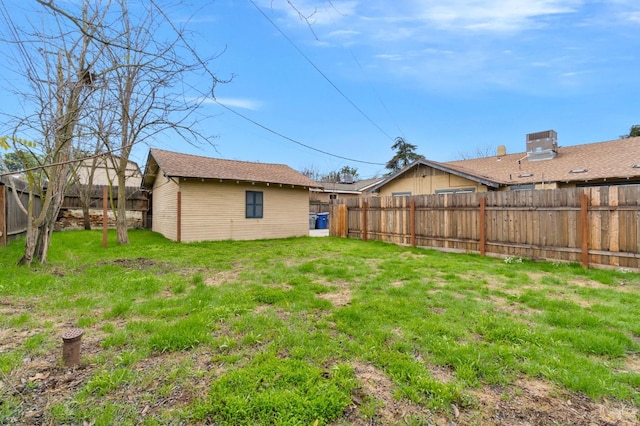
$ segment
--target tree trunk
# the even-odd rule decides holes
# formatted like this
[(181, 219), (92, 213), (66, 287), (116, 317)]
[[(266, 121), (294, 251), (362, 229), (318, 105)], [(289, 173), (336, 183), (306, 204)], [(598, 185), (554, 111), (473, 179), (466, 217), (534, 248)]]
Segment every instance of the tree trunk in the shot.
[(84, 229), (87, 230), (91, 230), (90, 211), (89, 207), (87, 204), (83, 204), (82, 208), (83, 212), (83, 217)]
[[(118, 181), (118, 194), (117, 201), (116, 224), (118, 243), (122, 245), (129, 244), (128, 233), (128, 224), (126, 206), (126, 176), (125, 176), (127, 161), (121, 160), (120, 171), (117, 175)], [(121, 165), (124, 161), (124, 166)]]
[[(21, 265), (31, 265), (34, 260), (40, 263), (46, 263), (51, 237), (63, 199), (64, 181), (57, 180), (63, 186), (56, 191), (50, 187), (49, 190), (54, 191), (52, 196), (49, 192), (46, 193), (42, 213), (37, 217), (33, 219), (33, 211), (29, 212), (31, 218), (28, 225), (25, 246), (25, 252), (18, 262)], [(30, 211), (33, 203), (30, 201)]]

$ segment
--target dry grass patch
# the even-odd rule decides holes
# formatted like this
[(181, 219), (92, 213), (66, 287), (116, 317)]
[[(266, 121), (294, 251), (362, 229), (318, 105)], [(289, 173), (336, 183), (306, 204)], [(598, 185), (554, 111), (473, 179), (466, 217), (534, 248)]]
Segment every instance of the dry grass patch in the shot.
[(217, 287), (227, 283), (237, 281), (238, 277), (240, 273), (238, 270), (222, 270), (224, 271), (219, 271), (212, 274), (210, 272), (204, 280), (205, 285), (213, 287)]
[[(404, 424), (404, 419), (410, 416), (422, 419), (432, 419), (432, 414), (428, 409), (404, 399), (399, 399), (394, 396), (396, 388), (391, 379), (381, 371), (369, 364), (357, 362), (353, 365), (356, 378), (362, 386), (354, 390), (352, 397), (353, 404), (346, 410), (344, 420), (348, 421), (350, 425), (362, 426), (367, 425), (381, 425)], [(372, 402), (375, 403), (375, 412), (370, 414), (364, 413), (361, 407), (370, 406)]]
[(519, 379), (512, 385), (507, 387), (495, 386), (487, 386), (472, 392), (481, 407), (482, 411), (469, 410), (463, 411), (455, 424), (462, 425), (502, 425), (506, 426), (521, 425), (543, 425), (558, 424), (580, 426), (607, 425), (629, 426), (638, 424), (640, 413), (637, 408), (624, 403), (607, 401), (597, 402), (581, 395), (564, 391), (548, 383), (539, 380), (529, 379)]

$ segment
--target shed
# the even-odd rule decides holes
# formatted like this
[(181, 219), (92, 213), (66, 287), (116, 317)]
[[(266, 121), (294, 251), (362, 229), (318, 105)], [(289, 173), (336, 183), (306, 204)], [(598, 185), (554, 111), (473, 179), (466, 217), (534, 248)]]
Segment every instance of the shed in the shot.
[(228, 160), (173, 152), (157, 149), (151, 149), (148, 156), (142, 181), (142, 187), (151, 191), (152, 218), (152, 230), (160, 233), (171, 240), (187, 242), (209, 240), (248, 240), (278, 238), (308, 235), (308, 223), (309, 189), (321, 186), (287, 165)]

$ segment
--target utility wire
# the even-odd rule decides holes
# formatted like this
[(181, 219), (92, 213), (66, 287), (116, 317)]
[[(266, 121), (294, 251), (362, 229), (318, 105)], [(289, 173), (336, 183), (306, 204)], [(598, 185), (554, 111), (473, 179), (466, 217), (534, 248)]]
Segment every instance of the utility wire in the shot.
[(271, 133), (296, 144), (311, 150), (333, 157), (345, 160), (352, 162), (363, 163), (361, 164), (379, 165), (384, 166), (385, 164), (354, 159), (334, 154), (314, 147), (303, 143), (276, 131), (248, 117), (226, 105), (220, 102), (216, 98), (214, 100), (217, 104), (236, 115)]
[(400, 134), (406, 139), (404, 133), (386, 105), (375, 88), (368, 76), (365, 72), (364, 69), (358, 60), (351, 48), (348, 48), (349, 51), (353, 59), (358, 66), (361, 72), (371, 87), (378, 100), (394, 123)]
[(316, 71), (349, 103), (384, 135), (391, 140), (395, 140), (375, 122), (361, 109), (343, 92), (333, 83), (326, 74), (322, 72), (319, 68), (278, 26), (255, 2), (254, 0), (249, 0), (257, 10), (261, 13), (264, 18), (268, 20), (285, 39), (295, 48)]

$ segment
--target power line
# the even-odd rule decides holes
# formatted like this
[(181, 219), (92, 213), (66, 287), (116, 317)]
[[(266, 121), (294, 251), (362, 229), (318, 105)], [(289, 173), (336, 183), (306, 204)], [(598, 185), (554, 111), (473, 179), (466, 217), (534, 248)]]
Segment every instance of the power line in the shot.
[(405, 137), (404, 133), (397, 122), (393, 116), (385, 103), (380, 96), (378, 92), (375, 88), (368, 76), (365, 72), (364, 69), (358, 60), (351, 48), (348, 48), (349, 51), (353, 59), (358, 66), (361, 72), (371, 87), (376, 97), (394, 123), (396, 127), (402, 136)]
[(285, 135), (274, 130), (254, 120), (224, 104), (220, 102), (216, 99), (214, 100), (217, 104), (236, 115), (269, 132), (282, 138), (301, 146), (314, 151), (333, 157), (353, 162), (365, 164), (386, 166), (384, 163), (379, 163), (360, 160), (342, 156), (325, 151), (303, 143)]
[(319, 74), (350, 104), (383, 134), (392, 141), (394, 139), (377, 124), (343, 92), (331, 81), (328, 76), (324, 73), (320, 69), (279, 27), (253, 0), (249, 0), (257, 10), (261, 13), (263, 17), (269, 21), (286, 40), (290, 43)]
[[(212, 92), (212, 98), (217, 104), (236, 115), (269, 132), (289, 141), (306, 148), (329, 156), (353, 162), (365, 164), (385, 166), (387, 164), (366, 161), (354, 159), (334, 154), (311, 146), (298, 141), (274, 130), (246, 116), (226, 105), (218, 101)], [(194, 57), (203, 68), (211, 77), (216, 82), (220, 82), (219, 81), (202, 58), (198, 54), (194, 48), (185, 40), (181, 32), (179, 32), (163, 12), (161, 8), (158, 8), (159, 11), (171, 26), (178, 36), (185, 44)], [(275, 26), (275, 23), (272, 22), (252, 0), (250, 0), (255, 7)], [(288, 39), (285, 34), (280, 31), (284, 37)], [(328, 78), (326, 79), (333, 85)], [(300, 51), (301, 54), (305, 54)]]

